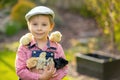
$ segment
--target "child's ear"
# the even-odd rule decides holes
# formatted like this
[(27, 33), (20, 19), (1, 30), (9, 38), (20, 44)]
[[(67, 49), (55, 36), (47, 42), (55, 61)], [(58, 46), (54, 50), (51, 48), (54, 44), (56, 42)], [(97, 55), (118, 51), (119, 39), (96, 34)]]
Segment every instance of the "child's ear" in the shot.
[(55, 23), (51, 24), (50, 29), (50, 31), (52, 31), (54, 27), (55, 24), (53, 24)]

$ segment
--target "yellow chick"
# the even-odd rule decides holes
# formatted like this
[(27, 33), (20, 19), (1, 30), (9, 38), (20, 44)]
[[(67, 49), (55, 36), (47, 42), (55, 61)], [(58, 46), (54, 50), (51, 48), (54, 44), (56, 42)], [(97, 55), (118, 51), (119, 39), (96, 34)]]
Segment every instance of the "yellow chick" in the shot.
[(29, 44), (32, 40), (32, 34), (30, 33), (28, 33), (24, 35), (20, 38), (20, 44), (25, 45), (25, 46)]
[(47, 66), (51, 66), (54, 65), (54, 62), (53, 58), (48, 58), (47, 61)]
[(46, 65), (46, 52), (43, 52), (39, 55), (37, 65), (36, 64), (36, 69), (44, 69), (44, 68)]
[(58, 31), (54, 31), (56, 32), (52, 32), (49, 38), (50, 40), (56, 42), (60, 42), (61, 40), (62, 34)]
[(36, 67), (37, 63), (37, 58), (32, 57), (30, 58), (26, 61), (26, 66), (30, 69)]

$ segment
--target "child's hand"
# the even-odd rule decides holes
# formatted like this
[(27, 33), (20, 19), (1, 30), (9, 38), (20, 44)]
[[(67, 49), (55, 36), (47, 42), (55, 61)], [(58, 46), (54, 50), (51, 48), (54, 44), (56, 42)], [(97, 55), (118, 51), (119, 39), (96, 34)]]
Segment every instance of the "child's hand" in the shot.
[(33, 69), (30, 69), (30, 71), (35, 73), (42, 74), (43, 74), (44, 71), (40, 69), (39, 70), (35, 68), (31, 68)]
[(54, 77), (56, 72), (56, 68), (54, 68), (54, 65), (50, 65), (52, 66), (46, 66), (46, 69), (45, 67), (44, 71), (42, 75), (41, 73), (40, 80), (48, 80), (53, 77)]

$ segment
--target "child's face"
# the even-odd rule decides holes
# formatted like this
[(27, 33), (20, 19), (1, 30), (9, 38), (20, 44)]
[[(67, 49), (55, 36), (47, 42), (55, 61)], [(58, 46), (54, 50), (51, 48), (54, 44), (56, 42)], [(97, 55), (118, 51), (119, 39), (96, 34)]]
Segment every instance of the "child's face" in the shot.
[(53, 28), (53, 24), (51, 24), (48, 16), (42, 15), (38, 15), (33, 17), (32, 17), (28, 23), (28, 27), (30, 31), (33, 35), (35, 39), (43, 39), (41, 40), (47, 39), (47, 37), (49, 33)]

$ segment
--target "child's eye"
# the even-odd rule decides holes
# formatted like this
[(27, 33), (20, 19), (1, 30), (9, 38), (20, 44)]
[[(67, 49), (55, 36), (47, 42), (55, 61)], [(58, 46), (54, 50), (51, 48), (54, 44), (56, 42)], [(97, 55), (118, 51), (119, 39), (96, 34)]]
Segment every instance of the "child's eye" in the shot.
[(47, 26), (47, 24), (42, 24), (42, 26)]
[(34, 26), (39, 25), (37, 23), (33, 23)]

